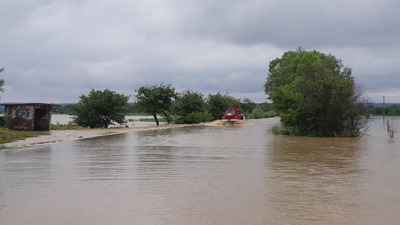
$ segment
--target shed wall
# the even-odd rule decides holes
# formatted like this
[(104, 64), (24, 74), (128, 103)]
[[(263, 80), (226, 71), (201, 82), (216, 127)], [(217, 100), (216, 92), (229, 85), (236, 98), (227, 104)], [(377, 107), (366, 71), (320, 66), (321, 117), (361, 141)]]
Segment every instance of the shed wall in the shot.
[(50, 130), (51, 105), (8, 105), (5, 110), (6, 114), (6, 127), (10, 129), (17, 130), (25, 130), (29, 131), (38, 130)]

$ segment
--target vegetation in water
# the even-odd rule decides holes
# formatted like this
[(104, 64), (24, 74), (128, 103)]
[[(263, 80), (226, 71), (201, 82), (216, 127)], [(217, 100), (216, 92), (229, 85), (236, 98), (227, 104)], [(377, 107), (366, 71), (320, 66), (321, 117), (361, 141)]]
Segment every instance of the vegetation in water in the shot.
[(80, 96), (80, 100), (73, 108), (73, 113), (76, 117), (75, 116), (74, 122), (78, 125), (83, 127), (96, 128), (106, 128), (115, 122), (121, 124), (125, 123), (125, 117), (127, 112), (128, 102), (129, 96), (126, 96), (107, 89), (103, 90), (105, 91), (95, 90), (91, 91), (88, 96), (84, 95)]
[(228, 94), (223, 95), (218, 92), (216, 95), (209, 94), (207, 100), (206, 99), (207, 104), (207, 109), (211, 114), (214, 120), (221, 119), (224, 114), (227, 107), (238, 107), (242, 106), (240, 100), (228, 95)]
[(365, 126), (365, 102), (361, 92), (356, 88), (354, 79), (351, 75), (351, 68), (344, 67), (341, 61), (333, 56), (318, 52), (314, 50), (309, 52), (299, 48), (297, 51), (291, 51), (285, 52), (282, 58), (278, 58), (270, 62), (269, 68), (269, 72), (265, 86), (265, 92), (273, 102), (274, 109), (280, 114), (284, 132), (295, 135), (312, 136), (344, 136), (348, 137), (359, 136), (362, 130)]
[(172, 112), (174, 116), (174, 122), (181, 124), (194, 124), (204, 122), (212, 121), (213, 119), (212, 115), (206, 109), (206, 104), (204, 99), (203, 94), (189, 90), (185, 90), (177, 95), (175, 102), (172, 107)]
[(400, 105), (398, 104), (388, 104), (388, 106), (384, 107), (382, 105), (378, 107), (371, 104), (367, 104), (367, 108), (368, 112), (370, 115), (379, 116), (385, 115), (386, 116), (400, 116)]
[[(160, 122), (193, 124), (221, 119), (227, 107), (233, 106), (241, 108), (247, 118), (256, 119), (277, 116), (276, 112), (272, 110), (271, 104), (267, 103), (257, 104), (246, 98), (243, 100), (237, 99), (227, 94), (223, 95), (218, 92), (214, 95), (210, 94), (206, 97), (201, 93), (190, 90), (185, 90), (179, 93), (175, 93), (175, 89), (169, 85), (159, 85), (142, 87), (137, 91), (136, 102), (126, 104), (124, 115), (135, 116), (146, 116), (151, 115), (154, 119), (140, 119), (141, 122), (154, 122), (157, 124)], [(108, 119), (114, 113), (119, 113), (119, 111), (115, 111), (106, 112), (110, 108), (116, 108), (108, 103), (113, 101), (106, 101), (106, 95), (120, 95), (114, 92), (108, 93), (112, 91), (106, 90), (102, 91), (92, 91), (88, 96), (82, 95), (80, 103), (74, 104), (64, 104), (53, 108), (53, 114), (67, 114), (76, 116), (75, 122), (67, 125), (53, 124), (51, 129), (56, 130), (78, 129), (82, 127), (105, 127), (104, 122), (99, 119), (107, 117), (101, 113), (107, 112)], [(123, 120), (119, 121), (123, 123), (127, 122)], [(122, 95), (125, 99), (128, 97)], [(133, 123), (133, 120), (128, 121)]]
[(393, 138), (397, 132), (398, 128), (396, 123), (395, 125), (392, 121), (392, 124), (388, 119), (387, 121), (387, 131), (389, 135), (390, 138)]
[(151, 86), (141, 87), (135, 92), (137, 92), (136, 97), (137, 101), (136, 102), (137, 106), (141, 112), (144, 112), (153, 116), (157, 126), (159, 125), (159, 120), (156, 114), (161, 114), (167, 121), (169, 124), (171, 121), (171, 108), (174, 100), (176, 96), (175, 89), (169, 85), (159, 84), (161, 85), (155, 85)]

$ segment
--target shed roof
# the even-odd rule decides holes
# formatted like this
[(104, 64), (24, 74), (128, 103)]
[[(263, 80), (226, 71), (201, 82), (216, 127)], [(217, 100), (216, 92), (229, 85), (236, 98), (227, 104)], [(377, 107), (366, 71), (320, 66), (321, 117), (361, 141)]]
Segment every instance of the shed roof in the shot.
[(24, 105), (34, 105), (49, 106), (62, 106), (58, 104), (48, 103), (0, 103), (0, 106), (9, 106)]

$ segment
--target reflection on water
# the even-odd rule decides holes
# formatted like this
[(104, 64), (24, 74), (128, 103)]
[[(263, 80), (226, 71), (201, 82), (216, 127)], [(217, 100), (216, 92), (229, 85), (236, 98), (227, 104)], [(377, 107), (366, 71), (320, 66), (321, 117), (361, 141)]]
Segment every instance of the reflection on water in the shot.
[(286, 220), (289, 224), (297, 224), (300, 217), (304, 224), (310, 224), (314, 223), (323, 224), (354, 224), (353, 218), (357, 218), (349, 212), (353, 213), (361, 206), (361, 200), (358, 193), (363, 190), (363, 171), (360, 165), (360, 154), (362, 154), (362, 150), (360, 150), (359, 139), (315, 138), (285, 137), (277, 137), (271, 140), (271, 151), (268, 152), (266, 161), (269, 181), (270, 179), (268, 202), (273, 203), (278, 210), (276, 214), (278, 222)]
[(197, 224), (398, 224), (400, 217), (400, 198), (398, 192), (400, 184), (400, 146), (398, 137), (389, 141), (382, 121), (376, 119), (371, 122), (370, 135), (362, 138), (314, 138), (275, 136), (268, 132), (269, 128), (277, 123), (277, 119), (254, 120), (249, 125), (213, 127), (199, 127), (144, 131), (36, 147), (0, 151), (0, 224)]

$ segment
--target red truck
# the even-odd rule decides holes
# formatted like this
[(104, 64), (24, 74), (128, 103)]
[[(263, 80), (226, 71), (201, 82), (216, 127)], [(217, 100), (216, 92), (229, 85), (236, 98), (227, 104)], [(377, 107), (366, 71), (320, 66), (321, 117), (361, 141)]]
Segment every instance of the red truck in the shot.
[(236, 107), (228, 107), (225, 112), (224, 116), (222, 117), (222, 121), (233, 122), (237, 121), (238, 120), (243, 120), (244, 118), (243, 112), (238, 108)]

